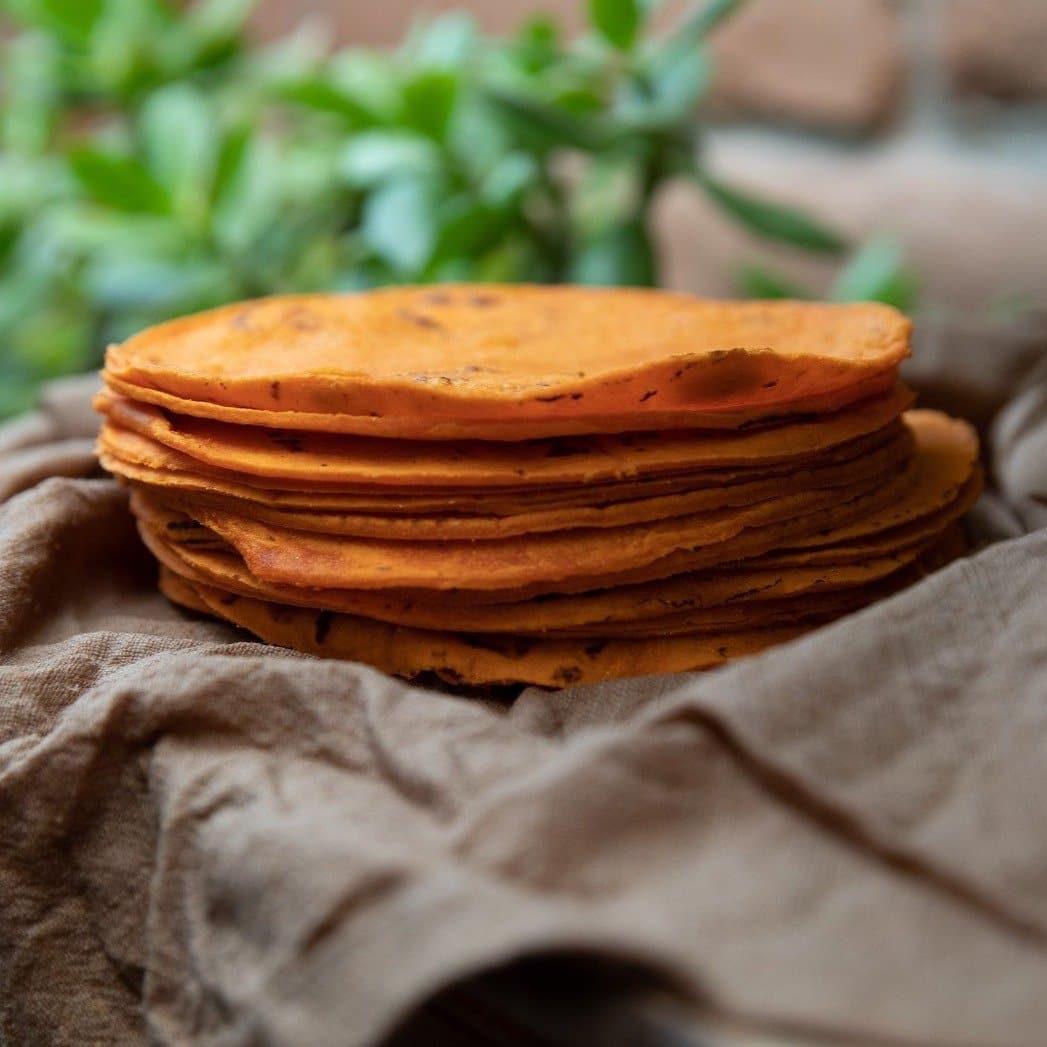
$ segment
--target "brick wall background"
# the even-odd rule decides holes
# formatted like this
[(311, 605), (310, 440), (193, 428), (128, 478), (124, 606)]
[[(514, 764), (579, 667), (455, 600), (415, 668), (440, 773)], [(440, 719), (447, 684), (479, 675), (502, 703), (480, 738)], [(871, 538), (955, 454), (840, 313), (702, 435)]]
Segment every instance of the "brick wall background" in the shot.
[[(807, 206), (856, 236), (884, 230), (900, 236), (922, 278), (926, 303), (979, 314), (1033, 304), (1047, 309), (1047, 0), (752, 0), (717, 32), (713, 45), (718, 69), (708, 108), (710, 160), (721, 173), (762, 192)], [(829, 277), (825, 266), (788, 250), (768, 249), (740, 233), (688, 188), (668, 192), (659, 207), (671, 285), (704, 294), (730, 293), (732, 272), (741, 261), (763, 260), (818, 285)], [(257, 31), (272, 37), (311, 15), (328, 22), (337, 41), (381, 45), (397, 41), (416, 12), (466, 7), (492, 30), (506, 29), (534, 10), (554, 11), (572, 26), (580, 25), (584, 3), (580, 0), (262, 0)], [(668, 19), (681, 5), (667, 4)]]

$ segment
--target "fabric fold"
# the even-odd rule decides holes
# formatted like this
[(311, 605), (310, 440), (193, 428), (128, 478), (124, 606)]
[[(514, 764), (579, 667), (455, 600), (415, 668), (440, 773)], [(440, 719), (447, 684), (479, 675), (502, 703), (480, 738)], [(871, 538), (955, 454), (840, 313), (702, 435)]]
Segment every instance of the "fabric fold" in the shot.
[(480, 700), (407, 684), (350, 662), (321, 661), (259, 644), (233, 628), (173, 608), (155, 591), (154, 567), (135, 535), (122, 490), (92, 472), (88, 382), (48, 395), (39, 413), (0, 433), (0, 602), (0, 1039), (21, 1042), (375, 1044), (438, 990), (512, 958), (570, 952), (640, 966), (702, 1008), (766, 1028), (855, 1041), (1011, 1047), (1038, 1044), (1047, 1025), (1047, 819), (1041, 799), (1047, 772), (1047, 534), (1036, 530), (1047, 485), (1047, 411), (1029, 337), (1001, 339), (1002, 364), (980, 334), (924, 371), (943, 388), (988, 372), (1015, 376), (992, 430), (996, 509), (982, 514), (981, 535), (1006, 538), (886, 601), (791, 644), (709, 674), (651, 677), (551, 693), (529, 688), (513, 701)]

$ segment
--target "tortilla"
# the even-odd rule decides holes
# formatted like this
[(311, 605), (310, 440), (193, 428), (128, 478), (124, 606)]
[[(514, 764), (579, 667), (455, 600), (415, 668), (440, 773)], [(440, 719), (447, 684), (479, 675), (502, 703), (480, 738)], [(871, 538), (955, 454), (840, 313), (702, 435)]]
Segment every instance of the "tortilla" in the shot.
[[(832, 528), (833, 513), (822, 511), (781, 524), (749, 529), (727, 554), (721, 543), (691, 554), (669, 558), (676, 572), (692, 571), (743, 558), (760, 557), (739, 565), (749, 570), (792, 568), (840, 567), (868, 560), (908, 562), (970, 508), (981, 490), (981, 474), (967, 458), (968, 479), (950, 503), (937, 509), (938, 499), (932, 490), (930, 499), (924, 498), (920, 485), (911, 486), (912, 477), (925, 475), (925, 468), (917, 459), (910, 470), (909, 485), (888, 489), (893, 506), (922, 506), (926, 515), (907, 524), (890, 526), (881, 534), (862, 541), (836, 541), (836, 535), (849, 534), (846, 523)], [(676, 607), (701, 606), (703, 601), (687, 602), (687, 593), (697, 582), (693, 575), (674, 580), (662, 562), (655, 571), (636, 571), (589, 578), (587, 588), (594, 589), (665, 578), (642, 597), (634, 588), (632, 600), (644, 598), (656, 608), (670, 602)], [(574, 623), (590, 621), (608, 612), (604, 593), (547, 599), (538, 620), (543, 628), (555, 621)], [(440, 591), (437, 615), (454, 606), (456, 615), (485, 604), (503, 605), (525, 599), (543, 590), (532, 585), (504, 592)], [(402, 587), (392, 587), (365, 608), (358, 603), (350, 606), (359, 613), (381, 616), (403, 614), (398, 605), (426, 602), (426, 590), (403, 591)], [(950, 444), (952, 436), (959, 436), (952, 449), (960, 460), (966, 453), (963, 427), (940, 426), (936, 417), (923, 427), (938, 440)], [(821, 548), (788, 549), (796, 540), (789, 535), (817, 532)], [(326, 600), (328, 591), (348, 588), (342, 585), (300, 590), (307, 600)], [(510, 615), (504, 619), (510, 628), (527, 628), (527, 620)], [(492, 628), (482, 616), (469, 627), (480, 629)], [(877, 518), (888, 524), (899, 515), (897, 510)], [(862, 499), (849, 507), (852, 515), (863, 512)], [(153, 521), (162, 533), (168, 518), (162, 515)], [(950, 477), (948, 469), (934, 470), (939, 479)], [(285, 590), (278, 587), (271, 593), (290, 600)], [(562, 617), (552, 620), (546, 612), (554, 607)], [(587, 586), (573, 583), (569, 588), (577, 593)], [(182, 533), (185, 525), (175, 522), (177, 531), (167, 537)], [(347, 599), (361, 599), (361, 593), (349, 593)], [(937, 452), (934, 438), (927, 442)], [(483, 616), (487, 608), (474, 612)]]
[[(607, 549), (614, 549), (615, 576), (653, 567), (667, 577), (681, 561), (692, 567), (686, 556), (719, 548), (720, 563), (754, 554), (731, 548), (741, 533), (832, 509), (873, 492), (875, 485), (854, 484), (853, 488), (788, 496), (737, 509), (666, 519), (651, 523), (604, 530), (588, 529), (521, 536), (497, 542), (395, 542), (287, 531), (208, 508), (196, 508), (190, 513), (237, 549), (255, 575), (267, 581), (317, 588), (424, 588), (481, 591), (513, 589), (555, 592), (579, 591), (589, 581), (606, 577)], [(976, 446), (969, 426), (934, 412), (918, 411), (906, 416), (917, 438), (917, 455), (900, 481), (881, 485), (882, 504), (894, 507), (886, 526), (946, 506), (973, 469)], [(812, 528), (808, 536), (840, 524), (836, 512), (829, 512), (822, 528)], [(817, 537), (816, 544), (824, 544), (824, 535)], [(762, 553), (775, 545), (755, 549)]]
[(661, 579), (684, 572), (718, 568), (757, 556), (784, 545), (794, 538), (849, 521), (896, 496), (890, 483), (871, 492), (846, 502), (796, 517), (758, 527), (746, 528), (731, 542), (721, 542), (671, 554), (644, 567), (575, 577), (558, 583), (554, 586), (540, 582), (509, 589), (468, 589), (456, 586), (444, 589), (391, 587), (380, 591), (404, 595), (429, 597), (435, 591), (446, 606), (510, 603), (537, 597), (553, 599), (556, 594), (576, 594), (612, 586), (627, 585)]
[(110, 391), (140, 403), (152, 404), (179, 415), (218, 420), (237, 425), (397, 439), (440, 441), (478, 440), (510, 442), (559, 437), (679, 429), (737, 430), (803, 421), (840, 411), (860, 401), (885, 395), (897, 384), (897, 373), (894, 369), (865, 376), (844, 394), (838, 392), (808, 396), (790, 402), (745, 409), (712, 412), (683, 409), (518, 420), (501, 411), (495, 417), (463, 420), (452, 417), (425, 415), (392, 416), (267, 410), (235, 407), (190, 399), (125, 381), (107, 371), (101, 372)]
[(193, 586), (182, 577), (161, 566), (158, 584), (160, 591), (172, 601), (186, 609), (199, 613), (213, 616), (209, 606), (196, 592)]
[(273, 507), (290, 507), (334, 512), (350, 510), (404, 514), (438, 513), (444, 515), (463, 513), (508, 516), (545, 509), (600, 505), (779, 477), (786, 485), (793, 474), (806, 469), (861, 461), (857, 469), (875, 468), (874, 452), (882, 455), (882, 462), (903, 461), (912, 452), (905, 439), (906, 428), (898, 421), (884, 429), (803, 459), (754, 468), (714, 469), (643, 479), (537, 488), (500, 487), (490, 492), (466, 488), (423, 489), (420, 495), (410, 488), (375, 488), (341, 485), (311, 485), (304, 481), (283, 480), (284, 487), (274, 489), (246, 474), (226, 472), (197, 462), (150, 439), (106, 422), (99, 435), (97, 452), (107, 468), (126, 479), (154, 487), (203, 495), (208, 503), (243, 511), (242, 499)]
[(430, 672), (455, 685), (529, 684), (555, 688), (647, 674), (708, 669), (801, 635), (803, 628), (792, 627), (703, 636), (611, 641), (525, 639), (417, 630), (346, 615), (255, 600), (186, 581), (166, 570), (161, 570), (160, 589), (174, 601), (197, 611), (205, 606), (210, 613), (242, 627), (267, 642), (324, 657), (333, 657), (363, 662), (393, 674), (411, 678)]
[[(540, 599), (513, 604), (448, 606), (432, 599), (371, 591), (310, 590), (264, 582), (252, 576), (241, 559), (229, 547), (213, 549), (185, 543), (179, 531), (176, 539), (155, 521), (138, 520), (143, 541), (163, 565), (187, 579), (259, 599), (330, 610), (421, 628), (444, 629), (452, 622), (456, 629), (479, 632), (531, 634), (582, 627), (597, 631), (616, 623), (644, 623), (691, 612), (731, 608), (751, 608), (754, 604), (804, 600), (843, 590), (862, 590), (914, 564), (933, 543), (916, 546), (901, 553), (858, 564), (837, 567), (766, 570), (757, 560), (738, 563), (730, 570), (688, 573), (650, 583), (551, 599)], [(757, 610), (751, 620), (762, 617)]]
[(524, 634), (569, 637), (641, 638), (645, 636), (666, 636), (727, 631), (742, 628), (760, 628), (801, 623), (812, 627), (857, 611), (898, 592), (964, 554), (967, 546), (961, 532), (951, 529), (893, 559), (894, 567), (878, 578), (853, 584), (840, 584), (838, 578), (847, 574), (847, 567), (825, 568), (820, 584), (797, 596), (776, 595), (776, 590), (790, 582), (788, 572), (782, 576), (777, 585), (761, 592), (757, 598), (692, 609), (670, 611), (662, 615), (612, 621), (605, 620), (542, 632), (518, 630)]
[(432, 673), (453, 684), (559, 686), (643, 674), (709, 668), (796, 636), (898, 590), (964, 551), (957, 523), (982, 489), (976, 439), (968, 426), (931, 411), (906, 411), (913, 398), (896, 377), (909, 342), (909, 322), (887, 306), (802, 303), (718, 303), (639, 289), (462, 286), (391, 289), (357, 296), (303, 295), (244, 303), (160, 325), (109, 349), (98, 408), (107, 416), (97, 441), (101, 462), (128, 486), (142, 539), (160, 562), (162, 591), (189, 609), (218, 616), (270, 642), (313, 654), (359, 660), (406, 677)]
[[(568, 529), (617, 527), (696, 513), (742, 507), (786, 495), (844, 487), (859, 481), (881, 478), (885, 481), (902, 467), (911, 455), (911, 437), (906, 433), (889, 446), (859, 459), (817, 469), (799, 470), (795, 474), (727, 484), (716, 484), (685, 492), (600, 505), (554, 507), (509, 515), (421, 514), (332, 513), (269, 507), (260, 502), (239, 502), (216, 498), (204, 499), (204, 504), (251, 520), (290, 530), (391, 540), (420, 541), (489, 540)], [(161, 490), (152, 495), (174, 508), (191, 506), (201, 500)]]
[(319, 484), (410, 489), (445, 488), (539, 488), (637, 479), (656, 475), (798, 462), (887, 429), (912, 402), (912, 393), (900, 385), (885, 396), (873, 398), (850, 409), (809, 421), (741, 432), (663, 431), (505, 443), (466, 441), (435, 443), (265, 429), (168, 414), (153, 406), (103, 394), (96, 404), (118, 430), (129, 430), (204, 465), (281, 485), (288, 480)]
[[(856, 521), (835, 536), (835, 541), (845, 541), (884, 531), (930, 514), (955, 501), (960, 490), (969, 481), (978, 461), (979, 445), (976, 432), (968, 423), (931, 410), (915, 410), (907, 413), (906, 420), (919, 433), (918, 473), (908, 497)], [(807, 539), (793, 544), (798, 547), (822, 544), (816, 534)]]
[(596, 490), (581, 488), (538, 494), (528, 498), (460, 495), (448, 494), (443, 497), (417, 497), (395, 494), (379, 497), (321, 492), (275, 490), (241, 485), (216, 477), (169, 470), (156, 469), (128, 462), (110, 453), (100, 444), (98, 453), (102, 465), (113, 474), (164, 499), (190, 498), (194, 502), (249, 515), (254, 507), (260, 505), (310, 512), (396, 514), (400, 517), (439, 513), (449, 520), (482, 514), (499, 519), (560, 509), (599, 508), (677, 493), (686, 493), (698, 489), (727, 489), (745, 483), (785, 483), (781, 475), (766, 476), (762, 471), (754, 478), (734, 473), (712, 475), (709, 485), (700, 483), (705, 477), (688, 477), (627, 483)]
[(106, 423), (99, 434), (98, 455), (115, 474), (155, 487), (195, 491), (237, 501), (243, 499), (270, 505), (281, 505), (320, 510), (351, 510), (405, 513), (480, 511), (509, 514), (536, 508), (599, 504), (690, 490), (713, 482), (724, 484), (755, 478), (768, 478), (788, 474), (782, 466), (767, 470), (721, 470), (652, 479), (524, 491), (502, 488), (495, 494), (445, 488), (420, 495), (407, 489), (384, 489), (376, 495), (371, 488), (336, 486), (324, 488), (286, 481), (289, 486), (277, 489), (259, 484), (254, 478), (201, 466), (147, 439)]
[(790, 542), (767, 557), (774, 566), (814, 566), (858, 562), (868, 558), (883, 555), (936, 537), (947, 527), (964, 516), (976, 503), (983, 489), (984, 481), (980, 467), (975, 466), (969, 479), (958, 491), (955, 500), (931, 514), (877, 533), (835, 541), (837, 535), (849, 532), (849, 526), (818, 533), (823, 544), (818, 546), (803, 546)]
[(155, 326), (108, 350), (105, 374), (111, 387), (137, 400), (159, 402), (147, 392), (195, 406), (185, 413), (219, 418), (212, 408), (266, 412), (266, 423), (292, 428), (321, 428), (306, 416), (335, 416), (340, 431), (457, 439), (448, 426), (497, 432), (530, 425), (534, 432), (603, 431), (670, 427), (707, 415), (714, 427), (733, 426), (762, 417), (841, 407), (893, 382), (898, 364), (908, 353), (910, 323), (896, 310), (876, 304), (832, 305), (802, 302), (712, 302), (660, 291), (569, 287), (460, 287), (392, 288), (367, 294), (286, 296), (238, 304)]
[(793, 494), (739, 508), (693, 514), (615, 528), (560, 531), (515, 536), (495, 541), (392, 541), (289, 531), (200, 505), (184, 506), (190, 514), (236, 548), (254, 574), (269, 581), (318, 588), (411, 588), (494, 590), (538, 586), (550, 591), (604, 574), (610, 562), (618, 573), (643, 568), (672, 556), (719, 546), (725, 559), (736, 559), (730, 545), (746, 528), (758, 528), (826, 510), (832, 518), (840, 507), (880, 489), (888, 490), (892, 482), (874, 478), (834, 489)]

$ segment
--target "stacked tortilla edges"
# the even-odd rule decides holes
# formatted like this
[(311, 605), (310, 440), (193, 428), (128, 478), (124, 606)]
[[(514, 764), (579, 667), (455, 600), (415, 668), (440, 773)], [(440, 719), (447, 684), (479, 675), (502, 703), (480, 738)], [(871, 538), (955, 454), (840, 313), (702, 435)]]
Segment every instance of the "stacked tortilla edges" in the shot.
[(982, 490), (976, 435), (965, 422), (919, 409), (897, 375), (909, 344), (909, 323), (889, 306), (784, 302), (712, 302), (643, 289), (458, 286), (392, 288), (367, 294), (287, 296), (240, 304), (156, 326), (109, 350), (98, 407), (105, 417), (97, 448), (104, 467), (128, 485), (141, 537), (160, 563), (160, 587), (174, 603), (239, 625), (267, 642), (318, 655), (357, 660), (405, 677), (434, 675), (454, 685), (533, 684), (552, 687), (654, 673), (706, 669), (788, 640), (893, 593), (965, 552), (960, 521)]

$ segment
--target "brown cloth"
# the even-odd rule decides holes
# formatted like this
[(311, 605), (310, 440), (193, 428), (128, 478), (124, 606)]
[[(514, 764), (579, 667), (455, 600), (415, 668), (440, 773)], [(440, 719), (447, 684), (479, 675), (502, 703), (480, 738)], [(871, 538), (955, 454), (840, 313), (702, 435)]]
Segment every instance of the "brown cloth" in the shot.
[[(1042, 331), (1003, 346), (972, 337), (938, 358), (947, 392), (962, 384), (969, 403), (986, 389), (985, 418), (997, 409), (993, 450), (1002, 497), (985, 503), (978, 526), (1001, 540), (892, 599), (784, 647), (713, 673), (633, 680), (548, 694), (532, 688), (504, 707), (417, 688), (356, 664), (312, 659), (261, 645), (228, 627), (176, 611), (154, 592), (154, 569), (134, 536), (123, 491), (94, 472), (82, 383), (53, 390), (39, 413), (2, 431), (0, 535), (0, 1043), (371, 1045), (439, 987), (511, 958), (567, 949), (639, 963), (721, 1014), (773, 1029), (866, 1042), (1000, 1045), (1043, 1044), (1047, 1028), (1047, 533), (1047, 436), (1047, 342)], [(916, 375), (940, 403), (943, 389), (928, 366)], [(1011, 374), (1013, 395), (985, 378)]]

